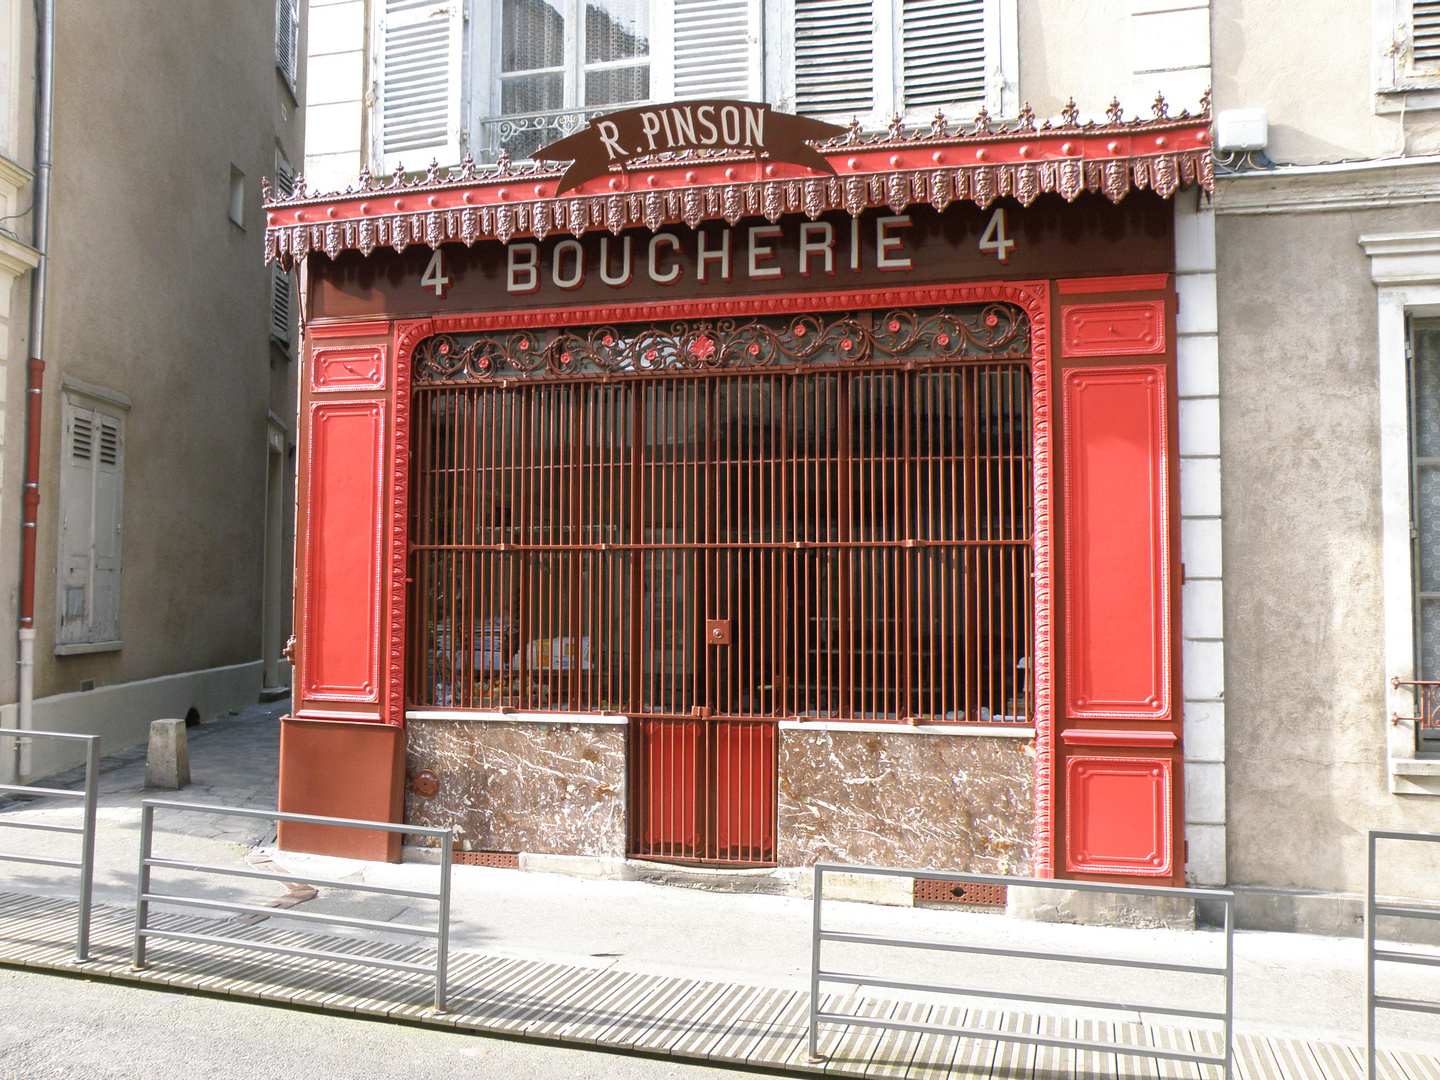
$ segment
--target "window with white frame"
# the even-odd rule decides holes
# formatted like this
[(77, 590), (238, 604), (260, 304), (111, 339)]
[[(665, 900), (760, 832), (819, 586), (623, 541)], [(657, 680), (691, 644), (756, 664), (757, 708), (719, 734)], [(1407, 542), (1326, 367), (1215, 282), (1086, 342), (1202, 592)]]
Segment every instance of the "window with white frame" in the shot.
[(983, 104), (994, 114), (1003, 110), (992, 75), (1001, 71), (999, 5), (993, 0), (792, 0), (794, 37), (793, 96), (795, 111), (837, 118), (853, 114), (875, 125), (898, 113), (913, 122), (922, 120), (931, 109), (946, 109), (956, 118), (973, 116)]
[(375, 0), (376, 118), (371, 158), (385, 170), (423, 168), (432, 159), (454, 166), (468, 150), (480, 161), (493, 161), (502, 150), (517, 160), (583, 126), (593, 115), (647, 102), (711, 97), (757, 100), (764, 96), (761, 34), (764, 0), (439, 0)]
[(57, 652), (85, 651), (84, 646), (107, 645), (118, 646), (120, 639), (119, 616), (125, 408), (114, 403), (67, 390), (63, 397), (62, 463), (60, 472), (59, 499), (58, 589), (55, 639)]
[[(1414, 600), (1415, 670), (1418, 681), (1440, 681), (1440, 319), (1410, 319), (1407, 346), (1410, 429), (1412, 578)], [(1416, 752), (1440, 756), (1440, 728), (1416, 726)]]

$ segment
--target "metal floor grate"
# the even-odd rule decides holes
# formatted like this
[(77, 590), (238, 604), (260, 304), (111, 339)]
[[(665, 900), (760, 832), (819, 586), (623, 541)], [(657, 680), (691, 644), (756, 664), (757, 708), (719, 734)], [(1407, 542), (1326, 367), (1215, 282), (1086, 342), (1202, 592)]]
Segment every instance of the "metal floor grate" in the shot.
[(519, 869), (519, 854), (515, 852), (487, 851), (454, 851), (452, 857), (452, 864), (457, 865), (466, 865), (513, 869)]
[(913, 893), (914, 902), (949, 903), (977, 906), (1005, 907), (1007, 902), (1007, 890), (1005, 886), (970, 883), (959, 883), (930, 879), (915, 879)]

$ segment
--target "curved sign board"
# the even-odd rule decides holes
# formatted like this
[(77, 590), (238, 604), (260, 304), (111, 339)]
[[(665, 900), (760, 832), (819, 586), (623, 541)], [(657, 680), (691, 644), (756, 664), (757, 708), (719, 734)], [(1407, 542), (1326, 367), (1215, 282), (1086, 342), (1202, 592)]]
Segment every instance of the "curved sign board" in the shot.
[(535, 159), (573, 162), (560, 179), (556, 195), (564, 194), (634, 158), (688, 151), (740, 151), (834, 175), (836, 169), (808, 143), (843, 136), (845, 128), (810, 118), (772, 111), (768, 104), (717, 99), (638, 107), (597, 117), (585, 129), (536, 151)]

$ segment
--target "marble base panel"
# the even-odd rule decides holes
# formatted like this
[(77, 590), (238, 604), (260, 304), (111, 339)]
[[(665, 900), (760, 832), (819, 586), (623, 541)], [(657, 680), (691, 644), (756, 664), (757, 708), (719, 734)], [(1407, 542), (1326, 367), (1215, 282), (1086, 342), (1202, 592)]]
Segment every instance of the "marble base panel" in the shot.
[[(408, 824), (455, 828), (457, 849), (621, 857), (625, 854), (625, 787), (626, 728), (622, 725), (481, 722), (445, 720), (413, 720), (407, 724), (407, 783), (405, 819)], [(439, 779), (439, 792), (427, 800), (415, 794), (409, 781), (421, 770), (431, 770)]]
[(887, 733), (784, 729), (780, 731), (777, 857), (780, 866), (799, 866), (828, 861), (1027, 876), (1032, 870), (1033, 824), (1034, 742), (1028, 739), (904, 732)]

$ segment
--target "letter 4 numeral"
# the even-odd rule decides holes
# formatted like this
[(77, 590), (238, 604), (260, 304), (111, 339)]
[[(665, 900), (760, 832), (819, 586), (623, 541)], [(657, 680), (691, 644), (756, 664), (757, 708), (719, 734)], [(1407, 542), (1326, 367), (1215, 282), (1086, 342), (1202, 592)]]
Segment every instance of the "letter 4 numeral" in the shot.
[[(451, 279), (444, 274), (444, 264), (442, 250), (437, 248), (432, 255), (421, 281), (422, 288), (428, 288), (433, 289), (437, 297), (443, 298), (447, 287), (451, 283)], [(982, 249), (984, 245), (982, 240)]]
[(1016, 242), (1008, 238), (1006, 210), (1002, 207), (995, 210), (979, 242), (979, 250), (988, 253), (993, 252), (1001, 263), (1008, 262), (1010, 251), (1016, 246)]

